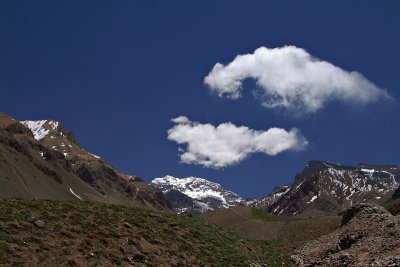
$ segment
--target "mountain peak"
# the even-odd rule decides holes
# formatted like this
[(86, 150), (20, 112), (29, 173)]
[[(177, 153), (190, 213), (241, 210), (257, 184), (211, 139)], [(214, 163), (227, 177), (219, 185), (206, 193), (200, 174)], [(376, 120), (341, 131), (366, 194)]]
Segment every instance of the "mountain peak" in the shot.
[(336, 163), (324, 160), (310, 160), (302, 171), (295, 176), (295, 182), (299, 181), (316, 173), (327, 170), (331, 168), (336, 169), (350, 169), (355, 168), (349, 166), (343, 165)]
[(72, 132), (64, 127), (60, 122), (53, 120), (27, 120), (19, 122), (30, 129), (35, 139), (38, 141), (48, 138), (54, 139), (58, 137), (62, 137), (67, 139), (72, 142), (78, 144)]
[(57, 130), (57, 129), (60, 124), (59, 122), (51, 120), (42, 120), (32, 121), (26, 120), (28, 121), (22, 121), (20, 122), (31, 130), (34, 137), (37, 141), (41, 140), (51, 133)]
[[(209, 181), (205, 179), (196, 177), (178, 178), (169, 175), (160, 178), (156, 178), (149, 184), (163, 191), (167, 198), (172, 204), (176, 203), (175, 207), (172, 207), (177, 211), (183, 211), (188, 210), (195, 213), (201, 213), (220, 208), (226, 208), (234, 206), (242, 202), (242, 200), (239, 196), (232, 192), (224, 189), (220, 184)], [(177, 201), (178, 196), (182, 201), (183, 197), (182, 194), (186, 196), (183, 205)]]

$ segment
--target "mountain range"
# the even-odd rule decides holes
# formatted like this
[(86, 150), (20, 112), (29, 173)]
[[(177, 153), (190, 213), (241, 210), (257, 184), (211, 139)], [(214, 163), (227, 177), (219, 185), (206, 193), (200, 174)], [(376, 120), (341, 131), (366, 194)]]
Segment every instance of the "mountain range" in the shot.
[(296, 175), (293, 184), (277, 186), (271, 193), (264, 197), (243, 200), (236, 194), (223, 188), (220, 184), (214, 183), (202, 178), (190, 177), (181, 179), (170, 176), (154, 179), (150, 184), (160, 189), (165, 195), (174, 210), (178, 212), (187, 211), (194, 213), (203, 213), (218, 209), (242, 205), (256, 208), (279, 215), (295, 215), (307, 213), (312, 214), (338, 214), (358, 203), (366, 203), (383, 204), (392, 199), (400, 197), (400, 167), (395, 165), (374, 165), (361, 163), (356, 166), (347, 166), (326, 161), (312, 160), (306, 166), (303, 171)]
[(333, 163), (328, 161), (311, 160), (302, 171), (296, 175), (292, 184), (277, 186), (271, 193), (264, 197), (248, 199), (244, 200), (234, 193), (225, 189), (219, 184), (200, 178), (190, 177), (181, 179), (170, 176), (154, 179), (150, 184), (160, 189), (165, 195), (174, 210), (178, 212), (187, 211), (194, 213), (203, 213), (223, 208), (228, 208), (239, 205), (252, 207), (279, 215), (318, 214), (338, 214), (356, 204), (361, 203), (385, 204), (392, 199), (400, 197), (400, 167), (395, 165), (374, 165), (361, 163), (356, 166), (350, 166)]
[(356, 166), (347, 166), (325, 161), (312, 160), (307, 165), (303, 171), (296, 175), (293, 184), (280, 186), (276, 187), (269, 195), (257, 199), (253, 199), (246, 201), (247, 205), (268, 211), (275, 214), (295, 215), (302, 213), (339, 213), (358, 203), (370, 203), (383, 204), (392, 198), (396, 189), (400, 186), (400, 167), (395, 165), (374, 165), (361, 163)]
[(0, 197), (15, 198), (70, 200), (85, 200), (117, 204), (133, 205), (155, 209), (171, 209), (177, 212), (187, 212), (198, 214), (239, 205), (252, 207), (279, 215), (318, 214), (324, 213), (337, 214), (358, 203), (367, 203), (382, 204), (400, 197), (400, 167), (396, 165), (376, 165), (361, 163), (356, 166), (348, 166), (320, 160), (309, 161), (305, 168), (295, 176), (292, 184), (278, 186), (270, 193), (264, 197), (243, 200), (240, 196), (224, 188), (219, 184), (202, 178), (190, 177), (180, 179), (169, 175), (154, 179), (147, 185), (140, 177), (125, 174), (114, 168), (104, 159), (85, 150), (80, 146), (73, 133), (56, 120), (18, 121), (0, 112)]
[(113, 167), (105, 160), (84, 150), (79, 144), (71, 131), (67, 129), (59, 122), (51, 120), (27, 121), (18, 121), (0, 112), (0, 196), (8, 198), (48, 199), (65, 200), (86, 200), (117, 204), (132, 205), (154, 209), (170, 209), (169, 204), (161, 191), (148, 185), (139, 177), (124, 174)]

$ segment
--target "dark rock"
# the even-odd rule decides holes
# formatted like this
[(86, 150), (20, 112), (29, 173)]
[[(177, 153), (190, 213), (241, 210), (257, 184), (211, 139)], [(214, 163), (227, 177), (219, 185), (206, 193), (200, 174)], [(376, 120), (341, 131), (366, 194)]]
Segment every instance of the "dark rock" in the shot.
[(128, 256), (128, 260), (132, 262), (143, 262), (145, 259), (145, 255), (140, 252), (140, 251), (135, 248), (134, 248), (130, 256)]
[(170, 223), (169, 226), (172, 227), (177, 227), (178, 225), (179, 224), (172, 222), (174, 223)]
[(125, 228), (132, 228), (131, 224), (127, 223), (129, 222), (124, 222), (124, 224), (123, 224)]
[(364, 234), (360, 233), (356, 235), (354, 234), (345, 236), (345, 237), (340, 240), (340, 244), (338, 245), (340, 249), (340, 250), (344, 250), (349, 248), (364, 236), (362, 235)]

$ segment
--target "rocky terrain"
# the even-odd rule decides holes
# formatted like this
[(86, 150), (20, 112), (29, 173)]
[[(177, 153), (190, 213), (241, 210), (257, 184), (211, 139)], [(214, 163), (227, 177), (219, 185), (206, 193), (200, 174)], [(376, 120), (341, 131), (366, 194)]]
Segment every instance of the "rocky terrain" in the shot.
[(236, 194), (230, 191), (226, 190), (219, 184), (211, 182), (205, 179), (193, 177), (183, 178), (177, 178), (170, 176), (167, 176), (155, 179), (149, 184), (161, 190), (165, 195), (168, 201), (170, 202), (173, 209), (178, 212), (187, 211), (196, 214), (198, 214), (217, 209), (233, 207), (241, 203), (242, 199)]
[(388, 211), (381, 207), (373, 204), (358, 204), (347, 210), (343, 215), (342, 223), (340, 228), (329, 234), (310, 242), (296, 252), (291, 258), (300, 266), (400, 266), (400, 217), (391, 215)]
[(281, 214), (294, 215), (302, 213), (316, 214), (331, 213), (340, 213), (355, 204), (360, 203), (373, 203), (382, 204), (388, 201), (399, 186), (400, 182), (400, 167), (395, 165), (380, 165), (360, 164), (354, 167), (337, 164), (325, 161), (310, 161), (304, 170), (296, 176), (293, 184), (277, 187), (272, 193), (265, 197), (257, 199), (248, 200), (247, 205), (259, 208), (275, 214)]
[(272, 253), (265, 253), (269, 248), (255, 242), (243, 239), (230, 231), (221, 228), (200, 218), (189, 216), (186, 212), (180, 215), (170, 212), (162, 212), (121, 205), (114, 205), (81, 201), (27, 200), (0, 199), (0, 266), (156, 266), (282, 266), (279, 255)]
[(117, 170), (109, 164), (105, 160), (86, 151), (78, 144), (72, 132), (64, 128), (61, 123), (52, 120), (30, 121), (20, 122), (0, 112), (0, 197), (13, 198), (72, 200), (85, 200), (141, 206), (156, 209), (169, 209), (169, 204), (161, 191), (144, 183), (139, 177), (126, 175)]

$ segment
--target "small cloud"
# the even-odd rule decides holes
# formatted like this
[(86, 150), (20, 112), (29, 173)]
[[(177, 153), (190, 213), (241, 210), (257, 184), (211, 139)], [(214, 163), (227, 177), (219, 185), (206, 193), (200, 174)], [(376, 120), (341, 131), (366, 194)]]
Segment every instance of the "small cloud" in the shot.
[(235, 164), (243, 160), (253, 153), (263, 153), (270, 156), (274, 156), (285, 151), (294, 150), (294, 151), (303, 149), (307, 146), (308, 142), (300, 133), (298, 129), (294, 128), (289, 131), (279, 128), (271, 128), (267, 130), (254, 130), (244, 126), (237, 126), (229, 122), (215, 126), (211, 124), (203, 124), (191, 121), (186, 117), (181, 116), (187, 120), (180, 119), (172, 121), (177, 124), (172, 128), (168, 130), (168, 139), (182, 145), (186, 145), (185, 149), (179, 148), (181, 162), (189, 164), (196, 164), (212, 168), (221, 168)]
[(349, 72), (338, 67), (326, 61), (319, 60), (311, 55), (304, 49), (293, 46), (286, 46), (272, 49), (261, 47), (255, 50), (253, 54), (238, 55), (233, 61), (226, 65), (217, 63), (203, 81), (207, 86), (221, 97), (226, 97), (232, 99), (237, 99), (241, 97), (243, 80), (248, 78), (255, 79), (262, 92), (260, 96), (263, 106), (270, 109), (277, 108), (282, 108), (310, 113), (315, 112), (323, 107), (326, 102), (333, 100), (364, 104), (390, 98), (386, 92), (368, 80), (361, 74), (355, 71)]
[(185, 116), (179, 116), (179, 117), (172, 119), (171, 118), (171, 122), (179, 124), (184, 124), (189, 122), (189, 119)]

